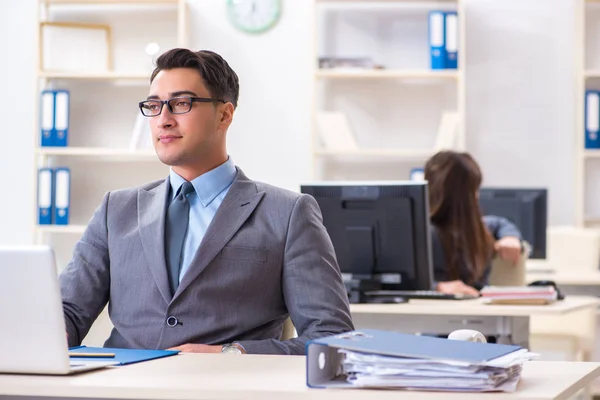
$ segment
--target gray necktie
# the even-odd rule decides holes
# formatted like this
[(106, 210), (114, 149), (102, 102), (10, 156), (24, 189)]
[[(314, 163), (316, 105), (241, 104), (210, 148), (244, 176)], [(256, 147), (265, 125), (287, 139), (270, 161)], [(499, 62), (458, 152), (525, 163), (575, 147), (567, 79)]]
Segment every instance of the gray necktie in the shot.
[(173, 295), (179, 284), (179, 278), (184, 240), (187, 231), (189, 218), (189, 202), (186, 195), (194, 192), (194, 186), (189, 182), (185, 182), (179, 189), (177, 194), (168, 208), (166, 216), (165, 233), (165, 253), (170, 284)]

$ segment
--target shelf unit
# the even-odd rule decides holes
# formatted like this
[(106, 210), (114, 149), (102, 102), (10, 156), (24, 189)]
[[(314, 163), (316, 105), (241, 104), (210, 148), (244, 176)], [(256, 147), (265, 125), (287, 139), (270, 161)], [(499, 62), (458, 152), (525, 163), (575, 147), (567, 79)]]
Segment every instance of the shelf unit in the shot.
[[(459, 121), (456, 148), (466, 148), (465, 125), (465, 8), (462, 0), (425, 1), (421, 0), (315, 0), (315, 59), (313, 75), (312, 176), (315, 180), (407, 179), (410, 169), (421, 166), (434, 152), (435, 135), (443, 112), (457, 112)], [(459, 64), (457, 69), (434, 70), (429, 68), (428, 13), (433, 10), (458, 11), (458, 34)], [(341, 150), (325, 147), (321, 139), (317, 120), (320, 111), (342, 112), (346, 117), (358, 145), (358, 150)], [(365, 69), (355, 68), (319, 68), (319, 57), (363, 58), (367, 57), (382, 68)]]
[[(68, 147), (41, 147), (39, 120), (34, 133), (34, 180), (36, 189), (38, 168), (67, 166), (71, 169), (70, 225), (37, 225), (37, 198), (35, 202), (36, 225), (33, 230), (35, 243), (48, 243), (66, 253), (56, 255), (61, 266), (72, 255), (72, 246), (84, 231), (87, 223), (107, 191), (141, 184), (166, 177), (169, 168), (162, 165), (152, 148), (130, 149), (129, 145), (138, 112), (137, 102), (146, 97), (154, 59), (145, 53), (146, 45), (154, 41), (159, 47), (159, 54), (172, 47), (188, 47), (188, 6), (186, 0), (38, 0), (38, 40), (39, 68), (36, 74), (35, 115), (39, 115), (40, 92), (45, 88), (70, 90)], [(41, 63), (41, 55), (61, 61), (63, 48), (51, 45), (52, 37), (41, 39), (43, 22), (71, 22), (89, 24), (102, 24), (110, 26), (109, 50), (113, 63), (105, 70), (88, 69), (70, 70), (70, 64), (60, 69), (45, 70)], [(42, 44), (50, 47), (42, 49)]]
[(585, 94), (588, 89), (600, 90), (600, 52), (595, 50), (600, 43), (595, 39), (600, 34), (600, 30), (596, 27), (600, 19), (600, 0), (576, 0), (576, 78), (577, 82), (576, 105), (576, 124), (575, 128), (576, 140), (576, 183), (577, 187), (576, 210), (576, 225), (581, 227), (600, 226), (600, 207), (595, 206), (600, 195), (600, 185), (597, 184), (600, 172), (600, 149), (585, 149)]

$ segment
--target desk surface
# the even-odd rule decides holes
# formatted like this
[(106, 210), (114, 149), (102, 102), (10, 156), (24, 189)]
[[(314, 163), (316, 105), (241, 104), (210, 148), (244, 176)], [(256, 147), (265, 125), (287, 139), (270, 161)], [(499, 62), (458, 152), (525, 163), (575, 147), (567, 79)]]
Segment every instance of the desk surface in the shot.
[[(399, 399), (398, 391), (310, 389), (306, 386), (305, 373), (305, 358), (300, 356), (286, 356), (199, 354), (184, 354), (176, 356), (122, 367), (114, 367), (73, 376), (48, 376), (0, 375), (0, 395), (18, 396), (79, 397), (147, 399), (236, 399), (299, 400), (303, 399), (320, 400), (334, 400)], [(463, 393), (428, 393), (425, 398), (498, 400), (505, 399), (566, 399), (600, 375), (600, 363), (566, 362), (530, 362), (525, 364), (522, 377), (516, 393), (467, 394)], [(402, 400), (423, 399), (423, 392), (402, 392)]]
[(435, 315), (457, 315), (480, 316), (504, 316), (513, 317), (539, 315), (561, 315), (587, 308), (600, 306), (600, 299), (592, 296), (575, 296), (569, 295), (563, 300), (547, 305), (494, 305), (484, 304), (484, 299), (464, 300), (411, 300), (407, 303), (399, 304), (351, 304), (350, 309), (353, 314), (365, 313), (372, 314)]

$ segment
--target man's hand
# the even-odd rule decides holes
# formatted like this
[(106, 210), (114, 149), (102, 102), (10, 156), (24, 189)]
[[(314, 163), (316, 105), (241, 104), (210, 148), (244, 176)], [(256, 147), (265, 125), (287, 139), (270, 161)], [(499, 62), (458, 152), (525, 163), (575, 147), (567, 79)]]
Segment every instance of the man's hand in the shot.
[(438, 282), (437, 285), (436, 290), (443, 293), (450, 294), (461, 294), (478, 296), (479, 292), (474, 288), (465, 284), (465, 283), (460, 280), (453, 280), (455, 281)]
[(496, 241), (494, 246), (495, 250), (501, 259), (509, 261), (515, 265), (517, 264), (521, 255), (521, 242), (519, 238), (512, 236), (508, 236), (500, 239)]
[(186, 353), (220, 353), (222, 349), (222, 345), (212, 345), (198, 344), (189, 343), (174, 347), (167, 349), (169, 350), (177, 350)]

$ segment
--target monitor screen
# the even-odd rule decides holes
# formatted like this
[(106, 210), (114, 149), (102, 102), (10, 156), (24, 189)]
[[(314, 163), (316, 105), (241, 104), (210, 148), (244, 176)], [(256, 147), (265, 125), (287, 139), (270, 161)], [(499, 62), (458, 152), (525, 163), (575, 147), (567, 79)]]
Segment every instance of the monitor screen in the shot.
[(523, 237), (532, 247), (530, 258), (542, 259), (546, 258), (547, 201), (547, 189), (537, 188), (494, 188), (488, 187), (480, 189), (479, 202), (484, 215), (496, 215), (506, 218), (517, 226)]
[(427, 182), (411, 182), (361, 183), (344, 182), (340, 183), (325, 182), (320, 184), (301, 185), (301, 192), (312, 195), (317, 201), (322, 213), (324, 225), (331, 237), (341, 271), (345, 279), (373, 279), (381, 282), (383, 288), (402, 290), (430, 290), (432, 282), (432, 267)]

